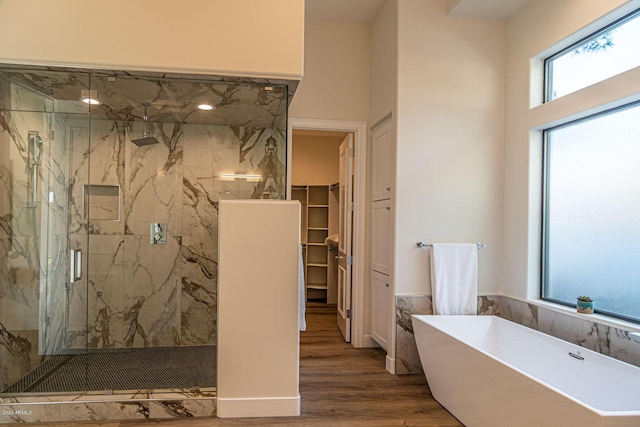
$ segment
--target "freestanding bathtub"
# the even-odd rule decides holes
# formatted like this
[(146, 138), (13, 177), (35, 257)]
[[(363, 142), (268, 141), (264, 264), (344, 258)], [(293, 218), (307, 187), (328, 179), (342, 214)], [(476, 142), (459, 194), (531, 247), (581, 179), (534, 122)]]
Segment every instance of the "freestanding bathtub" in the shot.
[(413, 315), (413, 328), (420, 357), (430, 389), (435, 399), (468, 427), (483, 426), (491, 427), (552, 426), (640, 426), (640, 368), (631, 365), (494, 316), (447, 316)]

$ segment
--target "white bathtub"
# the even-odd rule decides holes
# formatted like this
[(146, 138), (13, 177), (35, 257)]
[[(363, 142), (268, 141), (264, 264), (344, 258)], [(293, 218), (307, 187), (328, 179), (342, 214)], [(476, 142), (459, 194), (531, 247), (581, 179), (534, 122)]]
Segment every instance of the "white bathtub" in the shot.
[(640, 426), (640, 368), (625, 363), (494, 316), (445, 316), (413, 315), (413, 328), (420, 357), (433, 397), (466, 426), (514, 427), (527, 426)]

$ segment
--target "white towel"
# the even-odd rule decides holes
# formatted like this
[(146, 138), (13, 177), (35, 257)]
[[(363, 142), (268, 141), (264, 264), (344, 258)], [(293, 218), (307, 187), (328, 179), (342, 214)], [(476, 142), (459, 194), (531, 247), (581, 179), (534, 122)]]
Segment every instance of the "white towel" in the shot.
[(305, 282), (304, 277), (304, 267), (302, 251), (302, 245), (300, 246), (299, 265), (299, 331), (306, 331), (306, 321), (305, 317), (306, 307)]
[(473, 243), (434, 243), (431, 252), (431, 274), (433, 310), (434, 314), (439, 315), (477, 314), (477, 245)]

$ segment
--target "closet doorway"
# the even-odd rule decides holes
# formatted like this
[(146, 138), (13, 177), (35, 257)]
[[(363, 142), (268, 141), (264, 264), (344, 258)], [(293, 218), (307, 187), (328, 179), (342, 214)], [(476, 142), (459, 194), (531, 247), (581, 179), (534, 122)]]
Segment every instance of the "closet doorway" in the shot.
[[(362, 331), (362, 318), (364, 314), (363, 264), (364, 256), (364, 210), (358, 211), (355, 206), (364, 206), (364, 195), (366, 179), (366, 127), (364, 122), (322, 121), (289, 119), (289, 168), (290, 198), (301, 202), (301, 240), (303, 244), (303, 253), (305, 277), (305, 292), (307, 300), (337, 305), (337, 324), (346, 342), (352, 342), (355, 347), (368, 346), (369, 342), (364, 342)], [(363, 145), (358, 151), (358, 141)], [(358, 198), (362, 198), (362, 202), (358, 204)]]

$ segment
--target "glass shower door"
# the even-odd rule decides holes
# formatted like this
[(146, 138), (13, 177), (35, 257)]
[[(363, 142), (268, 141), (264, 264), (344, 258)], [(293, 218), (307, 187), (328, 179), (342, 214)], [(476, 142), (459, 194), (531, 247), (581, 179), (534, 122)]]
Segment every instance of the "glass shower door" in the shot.
[[(0, 186), (0, 309), (0, 396), (26, 393), (81, 392), (87, 389), (82, 376), (73, 388), (53, 378), (53, 372), (60, 372), (70, 362), (72, 354), (85, 352), (86, 335), (86, 281), (71, 279), (71, 249), (87, 247), (87, 228), (78, 215), (76, 185), (79, 177), (88, 175), (87, 153), (89, 120), (88, 109), (79, 99), (81, 90), (88, 88), (88, 78), (78, 77), (70, 85), (65, 73), (41, 72), (35, 73), (19, 70), (0, 70)], [(83, 260), (73, 268), (78, 274), (87, 261)], [(72, 260), (79, 261), (75, 252)], [(65, 84), (65, 91), (58, 90)]]
[(51, 114), (52, 130), (48, 135), (47, 156), (48, 165), (42, 178), (42, 212), (46, 219), (43, 223), (43, 237), (46, 241), (47, 256), (45, 262), (44, 276), (40, 286), (41, 294), (40, 319), (44, 319), (40, 329), (40, 354), (47, 362), (35, 388), (29, 391), (45, 393), (80, 393), (87, 390), (86, 379), (87, 305), (88, 224), (86, 218), (83, 188), (89, 173), (89, 116)]

